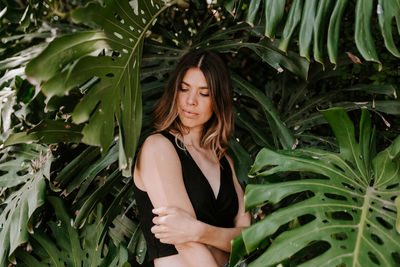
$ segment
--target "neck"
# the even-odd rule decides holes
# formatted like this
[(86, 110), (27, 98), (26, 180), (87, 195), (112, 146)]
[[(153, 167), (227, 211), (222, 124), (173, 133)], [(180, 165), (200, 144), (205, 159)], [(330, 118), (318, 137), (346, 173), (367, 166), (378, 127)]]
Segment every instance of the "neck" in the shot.
[(198, 148), (200, 148), (200, 143), (202, 135), (202, 128), (194, 128), (190, 129), (189, 133), (185, 134), (183, 134), (183, 141), (185, 145), (186, 146), (190, 146)]

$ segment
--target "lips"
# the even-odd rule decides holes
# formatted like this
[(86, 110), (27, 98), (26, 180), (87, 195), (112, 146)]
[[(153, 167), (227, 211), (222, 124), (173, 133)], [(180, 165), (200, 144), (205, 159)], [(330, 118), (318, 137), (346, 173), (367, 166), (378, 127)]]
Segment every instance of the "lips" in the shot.
[(185, 116), (190, 118), (195, 117), (200, 114), (198, 114), (198, 113), (186, 110), (183, 109), (182, 111)]

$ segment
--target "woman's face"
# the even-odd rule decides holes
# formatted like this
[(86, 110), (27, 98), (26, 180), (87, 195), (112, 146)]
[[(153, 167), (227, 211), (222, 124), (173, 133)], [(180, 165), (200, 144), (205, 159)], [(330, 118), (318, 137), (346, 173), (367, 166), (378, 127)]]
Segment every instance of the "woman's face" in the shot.
[(202, 129), (205, 123), (211, 118), (213, 113), (212, 106), (212, 101), (206, 79), (202, 71), (198, 68), (191, 68), (186, 71), (179, 89), (177, 98), (178, 114), (180, 120), (184, 126), (190, 129)]

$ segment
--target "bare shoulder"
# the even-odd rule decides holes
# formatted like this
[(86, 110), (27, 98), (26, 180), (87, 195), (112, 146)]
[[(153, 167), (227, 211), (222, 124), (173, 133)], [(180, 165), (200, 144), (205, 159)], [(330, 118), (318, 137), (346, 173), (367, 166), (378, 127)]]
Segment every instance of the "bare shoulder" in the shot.
[(137, 164), (140, 169), (147, 167), (154, 170), (154, 167), (159, 167), (176, 168), (180, 167), (180, 162), (179, 157), (176, 151), (174, 146), (169, 139), (161, 134), (151, 134), (153, 135), (148, 136), (143, 144), (139, 155)]
[(152, 149), (167, 149), (172, 147), (173, 149), (173, 146), (169, 140), (166, 137), (159, 133), (158, 133), (148, 136), (143, 144), (143, 148)]
[(166, 155), (170, 155), (169, 156), (177, 154), (173, 145), (170, 140), (161, 134), (157, 133), (158, 134), (153, 134), (147, 137), (141, 148), (141, 154), (149, 154), (155, 157)]

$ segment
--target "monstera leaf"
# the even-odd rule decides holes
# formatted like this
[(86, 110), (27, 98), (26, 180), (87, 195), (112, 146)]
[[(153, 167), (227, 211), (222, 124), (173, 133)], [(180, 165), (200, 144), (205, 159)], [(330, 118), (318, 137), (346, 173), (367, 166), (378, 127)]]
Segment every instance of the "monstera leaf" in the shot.
[[(306, 266), (394, 266), (399, 264), (400, 248), (399, 195), (400, 197), (400, 137), (396, 138), (388, 148), (375, 155), (375, 142), (368, 111), (363, 108), (359, 129), (358, 142), (353, 124), (344, 110), (339, 107), (322, 111), (332, 128), (340, 147), (340, 154), (316, 149), (308, 149), (276, 152), (266, 148), (260, 151), (250, 172), (251, 174), (265, 176), (280, 172), (295, 171), (316, 173), (322, 177), (259, 185), (250, 185), (246, 188), (245, 199), (246, 208), (248, 209), (268, 203), (278, 203), (286, 198), (306, 191), (309, 197), (279, 209), (245, 230), (235, 241), (232, 249), (234, 256), (231, 263), (237, 262), (239, 256), (263, 247), (271, 241), (269, 247), (248, 266), (270, 266), (306, 253), (301, 262)], [(317, 243), (326, 249), (315, 255), (306, 249)], [(298, 227), (288, 227), (296, 223)]]
[(2, 194), (4, 194), (4, 188), (12, 188), (21, 185), (18, 190), (12, 191), (1, 205), (3, 209), (0, 215), (0, 242), (1, 246), (0, 253), (0, 266), (6, 266), (8, 256), (11, 260), (14, 251), (18, 246), (24, 243), (28, 240), (28, 232), (32, 231), (32, 227), (30, 219), (35, 210), (45, 202), (46, 180), (50, 178), (50, 168), (52, 156), (49, 150), (42, 146), (36, 145), (26, 145), (21, 147), (16, 151), (9, 151), (14, 158), (0, 164), (0, 187), (2, 187)]
[(56, 197), (49, 197), (48, 199), (54, 209), (57, 220), (48, 222), (52, 235), (55, 241), (51, 239), (49, 234), (38, 230), (32, 235), (32, 245), (34, 249), (32, 255), (21, 249), (16, 251), (16, 258), (28, 266), (118, 266), (131, 266), (128, 262), (128, 250), (122, 246), (116, 247), (110, 241), (107, 250), (104, 250), (106, 244), (103, 239), (100, 239), (100, 234), (104, 227), (101, 223), (102, 207), (98, 204), (94, 218), (95, 218), (91, 224), (87, 224), (81, 233), (82, 239), (82, 245), (79, 232), (71, 226), (70, 221), (71, 219), (61, 199)]
[[(82, 131), (83, 136), (82, 141), (90, 145), (100, 146), (104, 154), (110, 146), (114, 137), (115, 119), (118, 125), (120, 144), (120, 168), (123, 169), (125, 175), (130, 176), (134, 156), (140, 133), (142, 118), (142, 105), (139, 74), (143, 43), (148, 31), (155, 22), (158, 15), (170, 5), (176, 3), (172, 1), (168, 6), (157, 0), (148, 1), (142, 0), (130, 1), (117, 0), (113, 1), (107, 1), (104, 7), (97, 3), (91, 3), (86, 7), (75, 10), (72, 16), (77, 21), (100, 26), (103, 30), (82, 32), (68, 35), (55, 40), (35, 59), (30, 62), (26, 69), (26, 74), (40, 81), (45, 81), (42, 85), (42, 91), (48, 96), (67, 94), (70, 89), (87, 84), (95, 79), (80, 102), (75, 108), (72, 115), (74, 124), (87, 123)], [(105, 48), (103, 56), (96, 56), (88, 55)]]
[[(324, 57), (325, 47), (326, 45), (330, 63), (337, 64), (338, 47), (341, 24), (343, 20), (346, 9), (349, 9), (348, 0), (339, 0), (335, 1), (327, 0), (322, 1), (312, 0), (295, 0), (291, 1), (281, 0), (251, 0), (249, 5), (240, 0), (231, 0), (224, 3), (226, 8), (234, 13), (238, 13), (247, 10), (247, 15), (246, 22), (257, 25), (261, 20), (263, 23), (265, 36), (274, 39), (277, 35), (280, 40), (279, 49), (286, 52), (290, 41), (294, 39), (294, 34), (298, 38), (300, 54), (310, 60), (310, 50), (313, 49), (313, 56), (316, 62), (324, 63)], [(355, 25), (354, 38), (358, 50), (365, 60), (372, 61), (378, 63), (381, 69), (381, 64), (376, 51), (371, 26), (373, 12), (375, 9), (379, 22), (379, 27), (387, 49), (396, 57), (400, 57), (400, 53), (393, 38), (393, 32), (396, 28), (392, 26), (394, 19), (397, 24), (397, 31), (400, 32), (400, 2), (397, 0), (390, 1), (386, 0), (380, 0), (374, 5), (376, 1), (364, 0), (357, 0), (354, 10), (355, 16)], [(277, 34), (282, 26), (282, 33)]]

